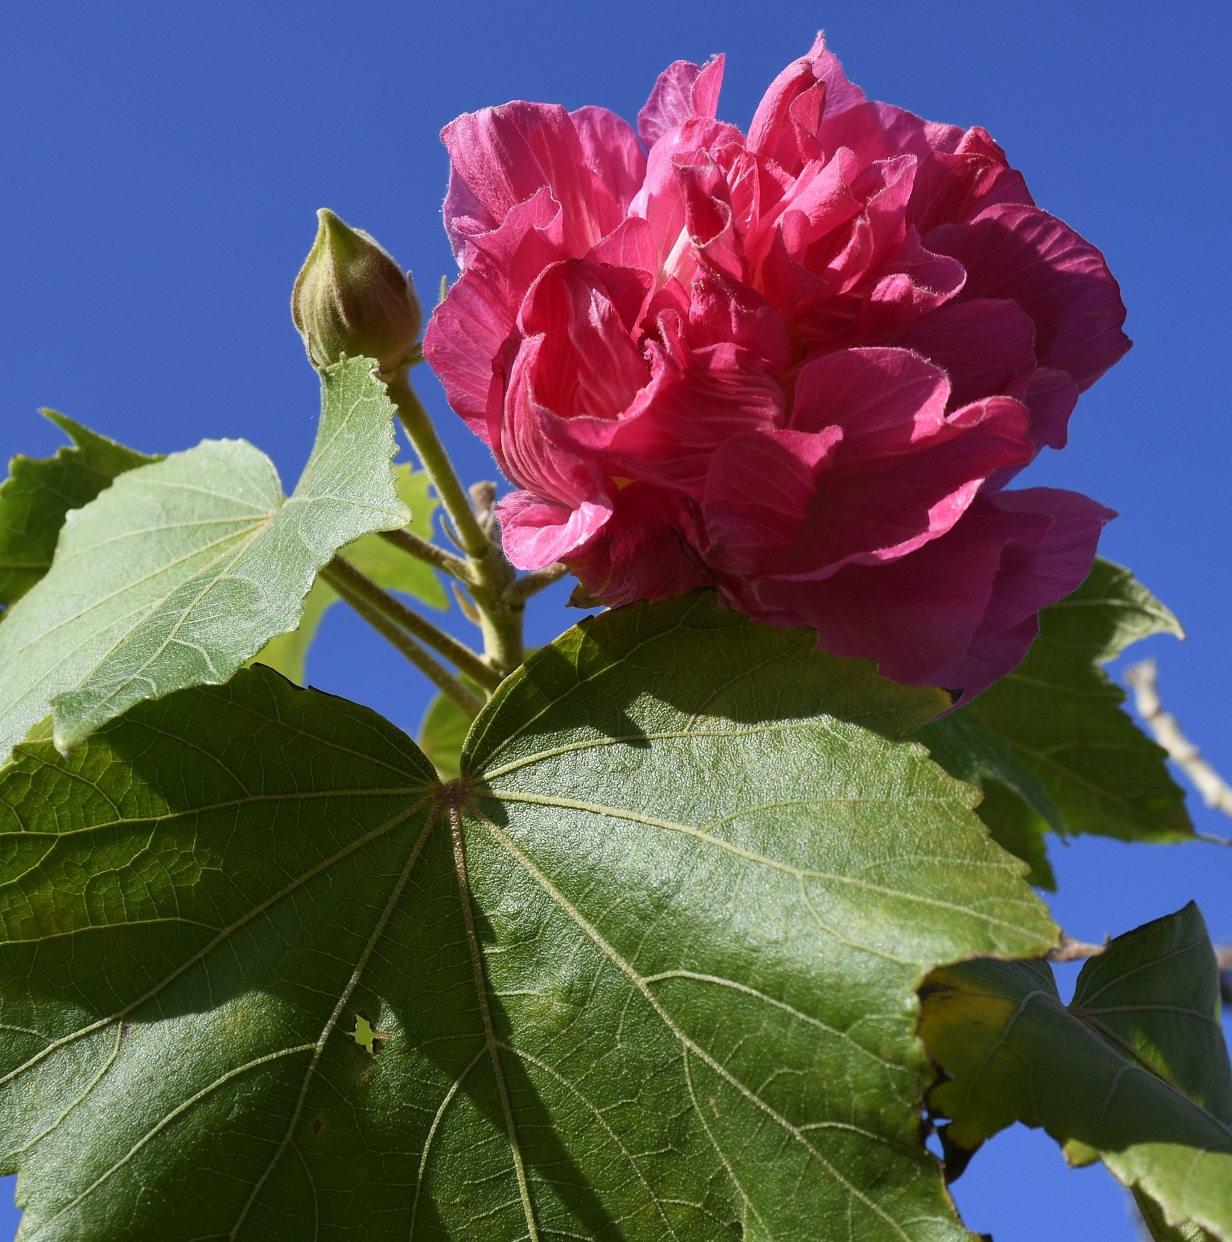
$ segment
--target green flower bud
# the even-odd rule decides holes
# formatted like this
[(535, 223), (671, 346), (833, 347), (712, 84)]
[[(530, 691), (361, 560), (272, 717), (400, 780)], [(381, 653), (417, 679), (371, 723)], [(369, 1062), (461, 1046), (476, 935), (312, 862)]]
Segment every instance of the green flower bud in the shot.
[(315, 242), (295, 282), (291, 302), (292, 318), (304, 341), (310, 361), (318, 368), (330, 366), (344, 356), (376, 358), (381, 372), (392, 373), (408, 364), (416, 348), (422, 323), (422, 310), (412, 283), (389, 254), (365, 232), (351, 229), (329, 210), (318, 210), (319, 227)]

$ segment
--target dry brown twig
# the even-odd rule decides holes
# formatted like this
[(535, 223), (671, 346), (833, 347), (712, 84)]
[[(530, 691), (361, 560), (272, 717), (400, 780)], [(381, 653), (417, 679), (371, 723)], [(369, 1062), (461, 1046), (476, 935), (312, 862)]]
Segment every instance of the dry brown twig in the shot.
[(1158, 691), (1156, 661), (1148, 659), (1127, 668), (1123, 677), (1133, 690), (1135, 708), (1157, 742), (1183, 771), (1201, 795), (1207, 806), (1232, 816), (1232, 788), (1202, 756), (1197, 747), (1185, 737), (1175, 718), (1164, 710)]

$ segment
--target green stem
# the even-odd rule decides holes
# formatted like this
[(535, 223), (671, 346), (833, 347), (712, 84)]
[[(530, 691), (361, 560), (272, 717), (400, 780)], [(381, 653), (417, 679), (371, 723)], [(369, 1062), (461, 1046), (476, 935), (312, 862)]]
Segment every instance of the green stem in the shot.
[(467, 561), (433, 544), (405, 528), (380, 532), (382, 537), (409, 555), (426, 562), (465, 582), (471, 581), (471, 573)]
[[(483, 701), (463, 684), (448, 669), (411, 637), (406, 628), (390, 617), (388, 608), (374, 602), (365, 589), (355, 586), (352, 575), (362, 579), (384, 597), (386, 603), (402, 607), (350, 566), (340, 571), (338, 566), (345, 563), (337, 559), (321, 571), (321, 575), (356, 612), (394, 646), (441, 690), (472, 716), (482, 708)], [(494, 686), (500, 679), (471, 651), (458, 642), (457, 647), (466, 653), (482, 673), (482, 683)], [(421, 620), (407, 608), (408, 615)], [(473, 669), (468, 667), (463, 670), (470, 675)], [(436, 631), (442, 638), (450, 637)]]
[(405, 372), (385, 377), (388, 395), (393, 402), (415, 450), (444, 507), (462, 549), (466, 554), (471, 595), (479, 611), (486, 665), (502, 679), (523, 662), (523, 600), (509, 595), (516, 573), (477, 516), (422, 403), (409, 384)]
[(529, 573), (511, 584), (506, 593), (509, 599), (523, 601), (556, 582), (568, 572), (567, 567), (560, 561), (539, 570)]
[(484, 561), (492, 546), (472, 510), (467, 496), (425, 409), (407, 379), (404, 371), (385, 378), (388, 394), (457, 534), (462, 549), (475, 561)]
[(352, 592), (359, 594), (373, 607), (389, 620), (444, 656), (479, 684), (492, 691), (501, 679), (480, 655), (393, 597), (342, 557), (338, 555), (327, 568), (326, 577), (336, 588), (338, 579), (344, 580)]

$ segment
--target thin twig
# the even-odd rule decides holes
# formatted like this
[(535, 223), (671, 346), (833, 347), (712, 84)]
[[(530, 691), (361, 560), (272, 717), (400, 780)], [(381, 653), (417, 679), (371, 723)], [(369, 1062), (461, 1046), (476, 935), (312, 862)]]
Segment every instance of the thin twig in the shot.
[(1220, 990), (1223, 1003), (1228, 1006), (1232, 1006), (1232, 944), (1223, 944), (1215, 946), (1216, 958), (1220, 976)]
[(381, 537), (408, 554), (446, 572), (463, 581), (469, 582), (471, 577), (467, 562), (463, 559), (435, 545), (406, 529), (396, 529), (382, 532)]
[(1185, 737), (1174, 717), (1164, 711), (1157, 687), (1157, 669), (1154, 659), (1147, 659), (1125, 670), (1124, 679), (1133, 688), (1135, 708), (1158, 743), (1187, 776), (1201, 795), (1207, 806), (1232, 816), (1232, 788), (1202, 756), (1197, 747)]

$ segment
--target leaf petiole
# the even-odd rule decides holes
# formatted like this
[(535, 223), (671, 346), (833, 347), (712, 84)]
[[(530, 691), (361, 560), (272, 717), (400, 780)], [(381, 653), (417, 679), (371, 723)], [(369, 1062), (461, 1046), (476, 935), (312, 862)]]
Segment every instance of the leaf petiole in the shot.
[[(346, 602), (460, 707), (474, 715), (482, 706), (482, 700), (463, 685), (459, 680), (411, 635), (418, 634), (438, 649), (448, 644), (451, 651), (450, 658), (483, 685), (493, 687), (499, 683), (500, 677), (472, 651), (418, 616), (338, 557), (321, 571), (321, 575)], [(403, 623), (409, 618), (415, 629)]]
[(506, 595), (509, 600), (523, 601), (553, 584), (569, 572), (567, 566), (561, 562), (556, 562), (539, 570), (533, 571), (514, 581), (507, 589)]
[(381, 536), (400, 550), (439, 569), (464, 582), (472, 582), (472, 574), (466, 560), (445, 550), (404, 528), (381, 532)]

